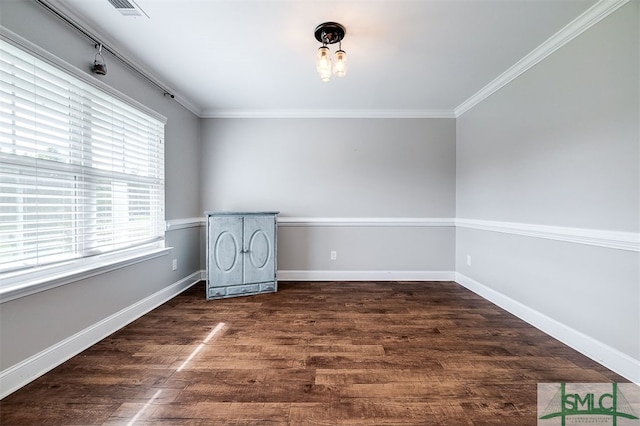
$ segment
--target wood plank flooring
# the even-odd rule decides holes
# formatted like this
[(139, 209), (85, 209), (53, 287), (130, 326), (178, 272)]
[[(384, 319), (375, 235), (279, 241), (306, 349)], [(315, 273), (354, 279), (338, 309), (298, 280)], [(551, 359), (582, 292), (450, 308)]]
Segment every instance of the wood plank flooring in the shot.
[(0, 402), (0, 425), (281, 425), (376, 425), (399, 424), (440, 425), (536, 425), (537, 382), (623, 382), (627, 381), (453, 282), (365, 282), (359, 283), (327, 282), (319, 283), (280, 283), (279, 293), (206, 302), (202, 282), (75, 357)]

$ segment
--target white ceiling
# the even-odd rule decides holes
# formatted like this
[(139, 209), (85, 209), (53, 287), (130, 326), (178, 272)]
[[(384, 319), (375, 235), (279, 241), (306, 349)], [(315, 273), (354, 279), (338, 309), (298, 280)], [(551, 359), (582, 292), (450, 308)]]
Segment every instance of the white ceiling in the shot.
[[(287, 0), (135, 0), (149, 17), (124, 17), (106, 0), (67, 0), (57, 2), (105, 38), (105, 42), (152, 73), (176, 93), (178, 98), (200, 116), (232, 114), (286, 114), (292, 111), (395, 111), (433, 113), (452, 111), (594, 4), (594, 0), (345, 0), (337, 1)], [(348, 29), (342, 45), (348, 56), (348, 75), (322, 83), (315, 69), (316, 50), (319, 46), (313, 35), (316, 25), (326, 21), (337, 21)]]

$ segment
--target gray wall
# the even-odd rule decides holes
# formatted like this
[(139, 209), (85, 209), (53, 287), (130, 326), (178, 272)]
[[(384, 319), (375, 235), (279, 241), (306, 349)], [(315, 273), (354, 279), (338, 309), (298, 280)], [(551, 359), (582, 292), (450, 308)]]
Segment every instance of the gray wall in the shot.
[[(287, 217), (316, 218), (453, 218), (455, 213), (455, 119), (262, 119), (205, 119), (202, 124), (202, 210), (278, 210), (284, 222)], [(454, 228), (428, 227), (349, 227), (288, 226), (279, 228), (279, 270), (436, 271), (454, 271)], [(338, 251), (338, 262), (328, 262), (330, 250)]]
[[(107, 55), (109, 74), (102, 80), (169, 118), (166, 129), (166, 218), (177, 219), (200, 216), (204, 210), (281, 210), (283, 218), (462, 218), (635, 232), (639, 229), (638, 74), (638, 4), (635, 0), (457, 119), (199, 119)], [(439, 227), (321, 226), (290, 226), (280, 229), (280, 270), (400, 271), (450, 271), (454, 270), (628, 355), (640, 360), (639, 253), (462, 228)], [(167, 232), (167, 242), (174, 248), (170, 255), (0, 305), (0, 371), (203, 268), (203, 228), (188, 228)], [(93, 45), (31, 1), (2, 1), (0, 23), (57, 56), (87, 70), (95, 53)], [(338, 250), (338, 261), (330, 263), (328, 250)], [(170, 263), (178, 257), (179, 269), (172, 273)], [(466, 266), (466, 255), (473, 255), (473, 266)]]
[(202, 209), (278, 209), (283, 216), (310, 217), (451, 217), (455, 214), (455, 119), (252, 119), (205, 119), (202, 125), (202, 178)]
[[(406, 279), (421, 280), (427, 277), (420, 272), (453, 272), (455, 267), (454, 253), (455, 239), (455, 227), (379, 226), (280, 226), (278, 234), (278, 244), (279, 248), (278, 265), (279, 271), (353, 271), (363, 272), (360, 279), (383, 279), (383, 275), (376, 275), (377, 272), (391, 272), (386, 276), (390, 279), (405, 279), (405, 275), (396, 275), (392, 272), (414, 272)], [(335, 261), (330, 260), (330, 252), (336, 250), (338, 255)]]
[[(200, 269), (200, 237), (198, 229), (188, 228), (167, 233), (167, 245), (175, 247), (168, 255), (109, 273), (1, 304), (0, 309), (0, 333), (2, 337), (0, 348), (0, 371), (5, 369), (31, 356), (160, 290)], [(101, 80), (168, 118), (165, 135), (166, 219), (199, 216), (199, 119), (175, 101), (164, 97), (162, 92), (107, 54), (108, 75)], [(96, 52), (91, 42), (60, 21), (33, 1), (3, 1), (0, 5), (0, 24), (58, 57), (83, 70), (88, 70)], [(171, 261), (177, 257), (179, 268), (174, 273), (171, 269)]]
[[(611, 231), (638, 232), (639, 228), (639, 32), (638, 2), (630, 2), (528, 71), (457, 120), (457, 217), (461, 218)], [(635, 359), (640, 360), (640, 259), (637, 252), (618, 250), (458, 227), (456, 245), (456, 271)], [(471, 267), (466, 264), (466, 255), (472, 255)]]

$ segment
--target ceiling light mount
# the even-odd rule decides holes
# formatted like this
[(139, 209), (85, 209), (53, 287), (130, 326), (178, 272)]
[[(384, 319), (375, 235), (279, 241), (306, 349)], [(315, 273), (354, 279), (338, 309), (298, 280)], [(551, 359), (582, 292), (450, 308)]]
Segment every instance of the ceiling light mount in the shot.
[[(326, 22), (317, 26), (314, 32), (316, 40), (323, 44), (318, 50), (316, 67), (322, 81), (327, 82), (330, 80), (333, 67), (333, 74), (342, 77), (346, 75), (346, 53), (342, 48), (341, 43), (346, 33), (345, 27), (338, 23), (334, 22)], [(338, 49), (335, 53), (335, 62), (332, 67), (330, 51), (327, 45), (339, 43)]]
[(334, 44), (342, 41), (346, 33), (345, 27), (338, 23), (334, 22), (326, 22), (317, 26), (315, 30), (315, 36), (316, 40), (326, 45), (330, 44)]

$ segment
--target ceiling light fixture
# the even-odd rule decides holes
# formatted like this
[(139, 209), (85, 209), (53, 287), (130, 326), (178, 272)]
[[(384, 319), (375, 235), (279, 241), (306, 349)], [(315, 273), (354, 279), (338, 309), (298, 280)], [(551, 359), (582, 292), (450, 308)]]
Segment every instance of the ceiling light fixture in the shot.
[[(332, 72), (339, 77), (346, 76), (346, 52), (341, 49), (341, 42), (346, 33), (346, 29), (341, 24), (334, 22), (326, 22), (317, 26), (315, 30), (315, 38), (323, 44), (318, 50), (317, 65), (317, 70), (323, 83), (330, 80)], [(328, 49), (327, 45), (338, 43), (338, 49), (335, 53), (335, 62), (332, 70), (332, 62), (329, 47)]]

